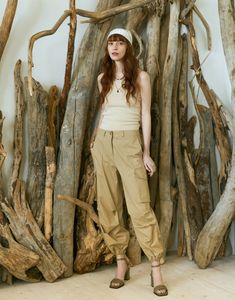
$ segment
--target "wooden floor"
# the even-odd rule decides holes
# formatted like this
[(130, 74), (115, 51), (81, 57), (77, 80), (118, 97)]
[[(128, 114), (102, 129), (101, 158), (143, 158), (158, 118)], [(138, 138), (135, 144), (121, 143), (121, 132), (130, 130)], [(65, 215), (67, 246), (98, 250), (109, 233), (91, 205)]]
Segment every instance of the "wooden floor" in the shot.
[[(27, 283), (20, 281), (15, 282), (13, 286), (8, 286), (4, 284), (0, 284), (0, 299), (3, 300), (110, 300), (144, 300), (159, 299), (152, 292), (150, 284), (150, 264), (144, 259), (142, 264), (131, 268), (131, 280), (126, 282), (123, 288), (116, 290), (110, 289), (108, 285), (113, 276), (115, 270), (115, 266), (103, 266), (94, 272), (81, 275), (75, 274), (70, 278), (58, 280), (54, 283), (48, 283), (44, 281), (39, 283)], [(235, 255), (215, 261), (207, 270), (201, 270), (192, 262), (186, 258), (178, 257), (172, 254), (167, 257), (167, 262), (162, 266), (163, 273), (169, 289), (169, 295), (161, 299), (172, 300), (184, 299), (191, 300), (235, 300)]]

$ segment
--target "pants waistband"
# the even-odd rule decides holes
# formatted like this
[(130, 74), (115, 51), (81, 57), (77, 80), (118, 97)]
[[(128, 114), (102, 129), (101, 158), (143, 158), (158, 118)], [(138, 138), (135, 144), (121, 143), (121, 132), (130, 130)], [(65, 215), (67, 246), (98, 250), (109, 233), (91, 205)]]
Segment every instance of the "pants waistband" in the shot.
[(113, 131), (101, 129), (99, 128), (97, 132), (97, 134), (105, 136), (106, 135), (115, 137), (119, 137), (130, 136), (138, 135), (140, 133), (139, 130), (127, 130)]

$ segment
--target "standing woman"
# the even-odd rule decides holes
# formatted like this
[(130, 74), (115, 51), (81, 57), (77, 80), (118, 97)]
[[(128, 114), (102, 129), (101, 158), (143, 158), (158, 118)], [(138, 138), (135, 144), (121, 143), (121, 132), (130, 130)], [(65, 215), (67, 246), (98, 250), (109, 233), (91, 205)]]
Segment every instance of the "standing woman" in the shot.
[[(125, 229), (122, 216), (123, 208), (123, 191), (125, 198), (128, 212), (131, 218), (138, 242), (151, 263), (151, 283), (154, 288), (154, 293), (159, 296), (164, 296), (169, 293), (163, 282), (160, 267), (160, 263), (163, 253), (161, 238), (156, 216), (151, 208), (150, 203), (147, 175), (152, 176), (156, 169), (155, 164), (150, 155), (151, 117), (150, 113), (151, 103), (151, 89), (149, 75), (139, 68), (132, 46), (132, 36), (130, 32), (122, 28), (116, 28), (109, 33), (105, 55), (103, 59), (103, 71), (98, 77), (98, 85), (101, 102), (101, 112), (97, 132), (90, 145), (97, 177), (97, 201), (99, 218), (104, 239), (111, 252), (116, 256), (117, 266), (115, 278), (110, 283), (110, 288), (121, 288), (124, 284), (124, 280), (129, 280), (129, 263), (125, 254), (129, 241), (129, 232)], [(140, 134), (140, 123), (142, 127), (142, 138)]]

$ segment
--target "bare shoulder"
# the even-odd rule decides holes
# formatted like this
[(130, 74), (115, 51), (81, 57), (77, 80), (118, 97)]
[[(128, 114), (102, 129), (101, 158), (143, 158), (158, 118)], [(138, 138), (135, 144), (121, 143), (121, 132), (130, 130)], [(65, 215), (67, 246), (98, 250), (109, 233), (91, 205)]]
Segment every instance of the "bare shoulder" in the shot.
[(104, 74), (105, 73), (100, 73), (97, 78), (97, 80), (99, 92), (101, 92), (102, 89), (101, 80)]
[(140, 84), (141, 85), (146, 83), (150, 81), (150, 77), (148, 73), (146, 71), (140, 70), (139, 74), (138, 75), (138, 80)]
[(98, 83), (100, 83), (101, 80), (104, 74), (105, 73), (100, 73), (97, 78)]

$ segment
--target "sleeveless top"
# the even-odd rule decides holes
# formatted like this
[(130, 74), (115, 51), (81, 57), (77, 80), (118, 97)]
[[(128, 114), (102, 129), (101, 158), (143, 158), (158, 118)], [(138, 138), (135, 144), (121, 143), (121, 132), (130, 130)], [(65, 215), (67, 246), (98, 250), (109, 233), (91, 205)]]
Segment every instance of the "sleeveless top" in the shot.
[(114, 81), (113, 86), (107, 95), (105, 99), (104, 108), (102, 112), (100, 124), (99, 128), (106, 130), (114, 131), (125, 130), (138, 130), (140, 126), (140, 116), (141, 106), (140, 101), (130, 95), (129, 102), (127, 102), (126, 97), (127, 91), (123, 87), (117, 88)]

